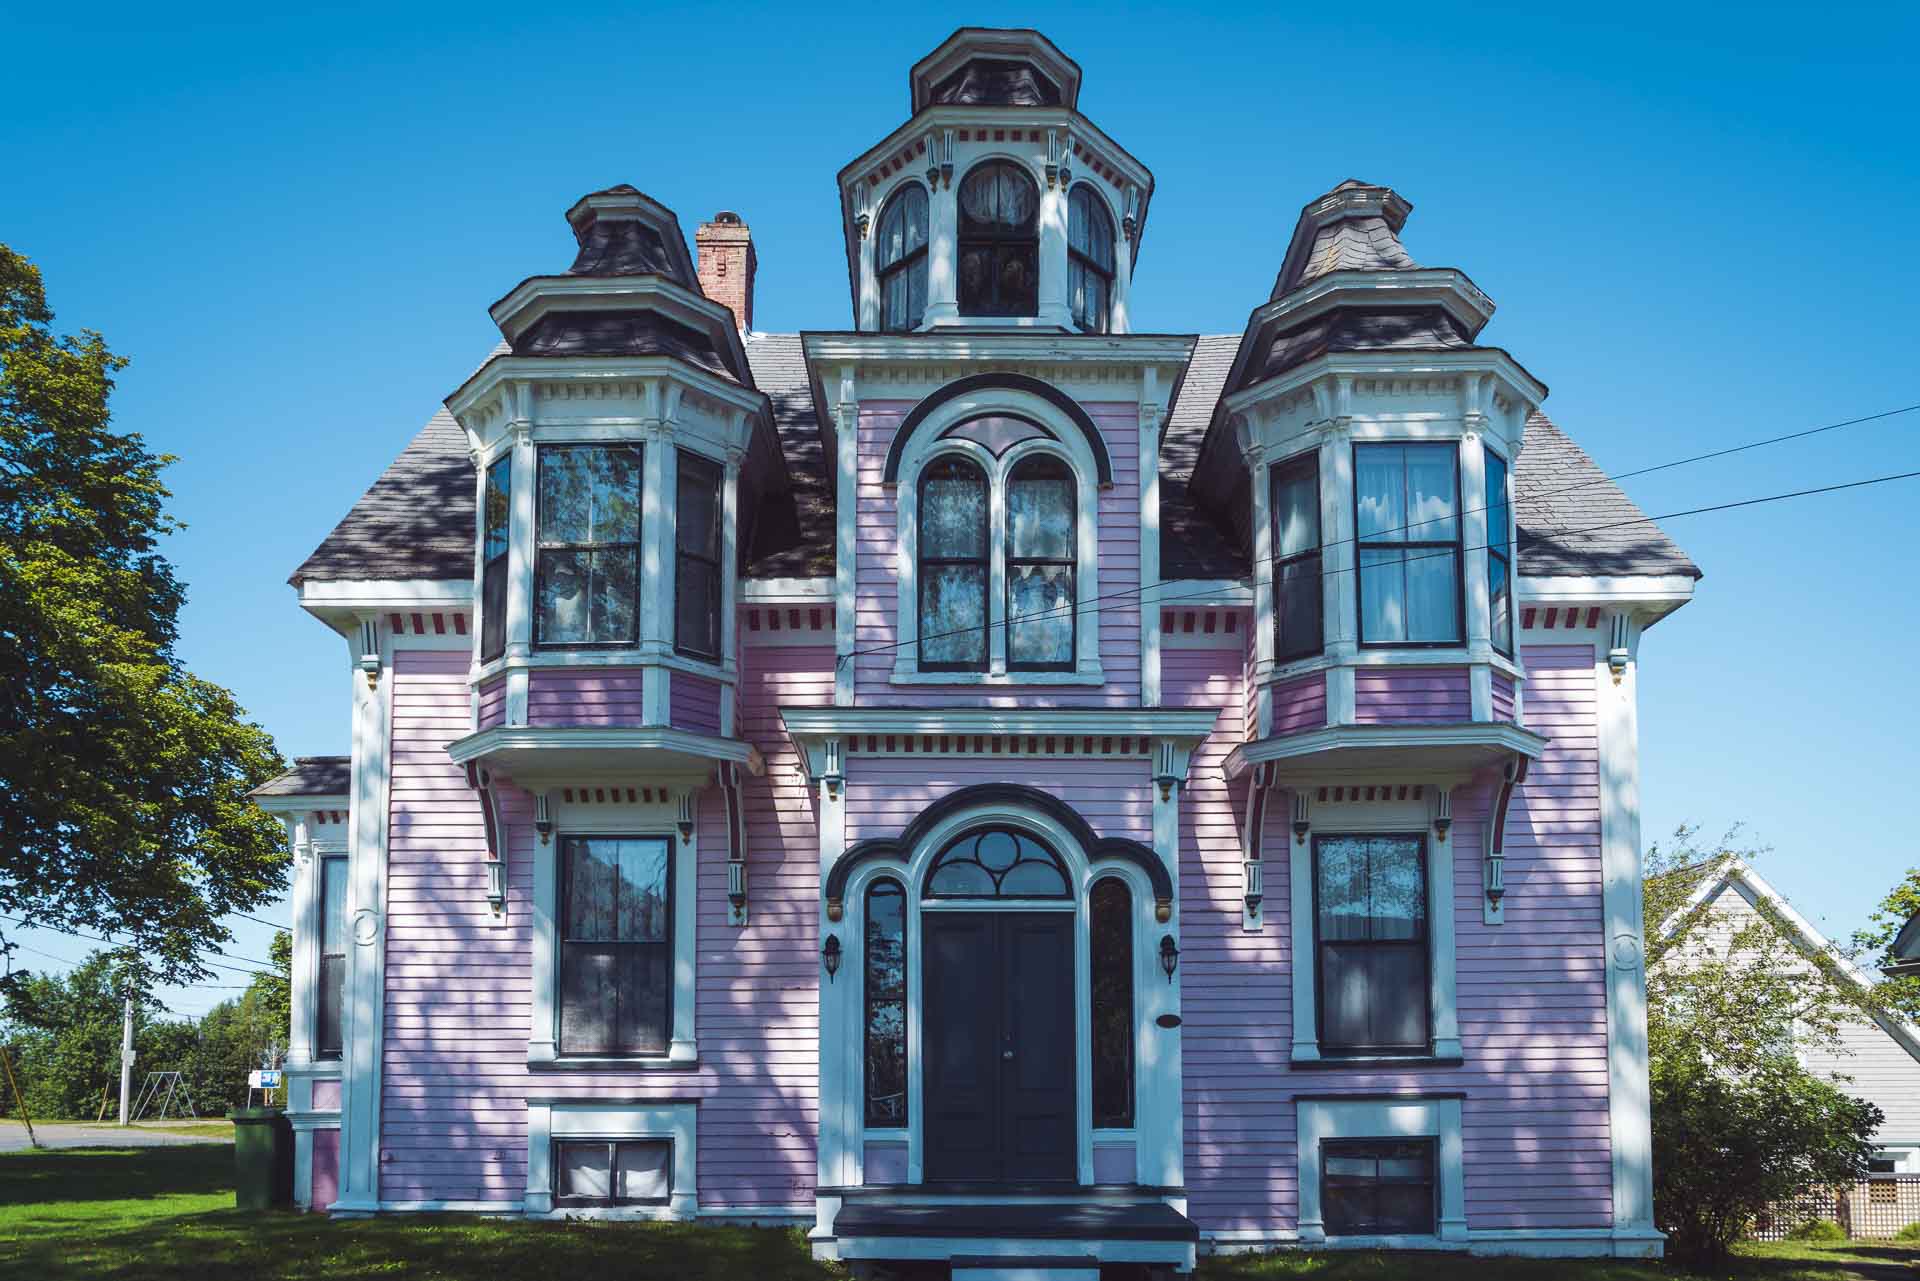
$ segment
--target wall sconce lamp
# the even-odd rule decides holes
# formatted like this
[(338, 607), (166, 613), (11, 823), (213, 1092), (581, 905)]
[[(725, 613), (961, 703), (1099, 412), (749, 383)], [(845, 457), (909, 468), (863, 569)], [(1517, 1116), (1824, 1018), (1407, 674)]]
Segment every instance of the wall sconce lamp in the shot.
[(838, 935), (829, 934), (822, 948), (822, 960), (830, 982), (834, 980), (841, 963), (842, 955), (842, 946)]
[(1178, 965), (1179, 950), (1171, 935), (1167, 934), (1162, 937), (1159, 947), (1159, 955), (1161, 967), (1171, 985)]

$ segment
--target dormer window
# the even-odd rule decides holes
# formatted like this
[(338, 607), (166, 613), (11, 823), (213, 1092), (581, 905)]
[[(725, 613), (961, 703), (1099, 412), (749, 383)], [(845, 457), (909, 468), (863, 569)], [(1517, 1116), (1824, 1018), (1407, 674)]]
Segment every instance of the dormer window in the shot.
[(511, 456), (503, 455), (486, 469), (482, 518), (482, 581), (480, 659), (486, 663), (503, 655), (506, 639), (506, 605), (509, 577), (510, 514), (511, 510)]
[(568, 446), (541, 446), (538, 455), (538, 498), (534, 644), (543, 647), (610, 647), (637, 645), (639, 616), (642, 467), (642, 448), (635, 446)]
[(1102, 198), (1090, 186), (1083, 184), (1074, 187), (1069, 197), (1068, 278), (1069, 303), (1074, 324), (1089, 334), (1109, 331), (1114, 270), (1115, 244), (1112, 221)]
[(1462, 555), (1457, 446), (1451, 443), (1355, 444), (1354, 449), (1360, 643), (1364, 646), (1458, 645), (1463, 641)]
[(1284, 662), (1319, 654), (1324, 647), (1322, 565), (1318, 452), (1309, 452), (1272, 469), (1272, 547), (1276, 661)]
[(988, 161), (969, 171), (958, 190), (958, 307), (962, 316), (1033, 316), (1038, 313), (1038, 229), (1039, 189), (1033, 178), (1018, 164), (1008, 161)]
[(920, 327), (927, 302), (929, 217), (926, 189), (913, 182), (894, 194), (885, 206), (880, 219), (876, 259), (881, 299), (881, 329), (899, 333)]

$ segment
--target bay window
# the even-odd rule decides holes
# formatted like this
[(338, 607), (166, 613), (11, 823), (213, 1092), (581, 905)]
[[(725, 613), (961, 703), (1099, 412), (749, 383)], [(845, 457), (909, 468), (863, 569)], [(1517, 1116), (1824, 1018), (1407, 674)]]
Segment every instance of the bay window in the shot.
[(881, 329), (891, 332), (916, 330), (923, 320), (927, 298), (929, 222), (927, 189), (913, 182), (890, 197), (880, 217), (875, 257), (881, 302)]
[(978, 165), (968, 173), (958, 189), (958, 305), (962, 316), (1033, 316), (1037, 314), (1039, 190), (1034, 180), (1020, 165), (1007, 161), (992, 161)]
[(485, 479), (482, 523), (481, 662), (501, 657), (505, 646), (511, 499), (511, 456), (504, 455), (488, 467)]
[(560, 840), (561, 904), (559, 974), (559, 1051), (563, 1054), (614, 1055), (659, 1055), (668, 1052), (672, 1028), (673, 968), (673, 886), (671, 840), (659, 837), (571, 836)]
[(721, 468), (700, 455), (683, 450), (679, 452), (676, 506), (675, 647), (680, 653), (716, 660), (720, 657), (721, 641), (723, 517)]
[(347, 905), (348, 893), (348, 859), (344, 857), (327, 857), (320, 860), (320, 940), (314, 1052), (319, 1059), (341, 1059), (344, 1047), (344, 1002), (348, 933)]
[(1007, 653), (1009, 670), (1072, 670), (1075, 662), (1075, 566), (1077, 542), (1075, 481), (1070, 467), (1057, 457), (1038, 453), (1018, 462), (1009, 476), (1006, 495)]
[(1276, 661), (1283, 662), (1320, 653), (1324, 646), (1322, 613), (1323, 603), (1319, 473), (1317, 453), (1309, 452), (1272, 469), (1272, 574)]
[(918, 538), (919, 636), (920, 669), (924, 671), (983, 671), (987, 664), (988, 520), (988, 490), (985, 472), (964, 458), (947, 454), (928, 466), (921, 477), (918, 500), (920, 526)]
[(1323, 1053), (1426, 1053), (1430, 1048), (1431, 1001), (1425, 838), (1421, 835), (1315, 835), (1313, 849), (1318, 1038)]
[(637, 446), (541, 446), (538, 456), (538, 503), (535, 569), (535, 645), (548, 647), (631, 646), (637, 643), (639, 618), (642, 449)]
[(1361, 645), (1449, 645), (1463, 642), (1462, 559), (1457, 447), (1451, 443), (1355, 444), (1355, 496), (1359, 584), (1359, 631)]
[(1511, 656), (1513, 651), (1512, 584), (1510, 531), (1511, 516), (1507, 462), (1489, 449), (1485, 454), (1485, 506), (1487, 517), (1487, 546), (1491, 644), (1500, 654)]
[(1088, 333), (1104, 333), (1109, 330), (1113, 279), (1115, 272), (1115, 240), (1111, 218), (1100, 195), (1083, 183), (1072, 190), (1069, 199), (1068, 274), (1069, 307), (1075, 324)]

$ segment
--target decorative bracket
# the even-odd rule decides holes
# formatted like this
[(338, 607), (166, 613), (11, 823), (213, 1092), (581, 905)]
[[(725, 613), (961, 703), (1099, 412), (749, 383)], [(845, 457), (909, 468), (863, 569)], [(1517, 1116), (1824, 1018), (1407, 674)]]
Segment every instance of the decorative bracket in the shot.
[(1608, 654), (1608, 664), (1615, 686), (1620, 685), (1631, 660), (1631, 616), (1623, 611), (1611, 615), (1611, 644)]
[(1291, 827), (1296, 844), (1304, 844), (1311, 829), (1311, 794), (1307, 788), (1296, 788), (1293, 793)]
[(1447, 840), (1453, 819), (1451, 809), (1451, 788), (1443, 786), (1436, 789), (1435, 802), (1435, 813), (1433, 823), (1437, 839), (1443, 842)]
[(476, 762), (466, 764), (467, 781), (481, 804), (486, 851), (486, 857), (483, 863), (486, 879), (486, 897), (490, 912), (490, 923), (497, 926), (506, 924), (506, 907), (504, 827), (498, 807), (498, 794), (492, 783), (490, 772)]
[(542, 791), (534, 793), (534, 827), (542, 845), (550, 845), (554, 826), (550, 811), (548, 793)]
[(1071, 185), (1071, 156), (1073, 143), (1070, 131), (1048, 130), (1048, 160), (1045, 167), (1045, 174), (1049, 188), (1057, 187), (1064, 190)]
[(856, 182), (854, 189), (855, 221), (858, 237), (863, 240), (868, 237), (872, 218), (872, 205), (873, 189), (870, 179), (862, 178)]
[(1131, 183), (1127, 185), (1122, 223), (1123, 235), (1130, 243), (1136, 239), (1139, 231), (1140, 193), (1138, 186)]
[(690, 787), (679, 790), (676, 797), (677, 815), (677, 826), (683, 841), (688, 841), (693, 838), (695, 822), (694, 817), (694, 790)]
[(829, 737), (821, 740), (821, 769), (819, 780), (827, 800), (839, 800), (844, 786), (843, 748), (841, 738)]
[(725, 828), (728, 845), (727, 854), (729, 917), (730, 924), (741, 928), (748, 922), (748, 894), (744, 836), (744, 820), (738, 767), (733, 762), (720, 762), (717, 768), (717, 776), (726, 812)]
[[(1261, 928), (1264, 885), (1262, 845), (1268, 800), (1277, 768), (1272, 762), (1263, 762), (1255, 767), (1249, 789), (1243, 845), (1243, 929), (1254, 932)], [(1301, 793), (1295, 792), (1296, 805), (1304, 803)]]
[(1156, 742), (1154, 751), (1155, 771), (1153, 782), (1158, 788), (1161, 801), (1171, 801), (1179, 789), (1184, 788), (1191, 758), (1191, 748), (1173, 739), (1161, 739)]
[(1504, 923), (1504, 846), (1508, 814), (1514, 790), (1526, 779), (1529, 761), (1525, 756), (1515, 755), (1506, 765), (1495, 793), (1487, 827), (1484, 880), (1486, 903), (1483, 914), (1484, 923), (1492, 925)]
[(377, 616), (359, 618), (356, 645), (356, 666), (364, 674), (370, 691), (377, 688), (381, 667), (379, 624)]

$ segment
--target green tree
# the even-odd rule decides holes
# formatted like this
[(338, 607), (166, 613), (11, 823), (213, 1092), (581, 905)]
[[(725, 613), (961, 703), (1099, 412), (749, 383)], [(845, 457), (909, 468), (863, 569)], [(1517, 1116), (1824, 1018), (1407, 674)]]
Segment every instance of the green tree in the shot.
[[(1920, 867), (1909, 869), (1902, 881), (1893, 888), (1871, 916), (1868, 927), (1855, 933), (1852, 940), (1865, 961), (1876, 966), (1889, 964), (1896, 960), (1892, 952), (1893, 944), (1904, 926), (1920, 909)], [(1920, 1018), (1920, 975), (1910, 975), (1888, 978), (1878, 986), (1887, 1008), (1908, 1018)]]
[[(6, 996), (1, 1036), (8, 1044), (18, 1082), (34, 1117), (94, 1119), (105, 1095), (114, 1100), (109, 1110), (116, 1110), (124, 999), (130, 974), (118, 955), (102, 950), (93, 952), (66, 974), (21, 975)], [(154, 1020), (157, 1010), (135, 991), (136, 1045), (140, 1028)], [(15, 1105), (10, 1093), (3, 1102), (10, 1113)]]
[(0, 913), (41, 926), (106, 935), (125, 945), (143, 981), (204, 978), (194, 957), (228, 939), (221, 917), (269, 902), (285, 887), (286, 858), (281, 827), (249, 801), (247, 792), (284, 766), (268, 734), (248, 721), (230, 693), (187, 672), (173, 651), (184, 590), (159, 544), (178, 525), (165, 514), (161, 472), (173, 460), (150, 452), (138, 434), (113, 431), (108, 403), (115, 375), (125, 364), (96, 332), (56, 337), (39, 272), (23, 256), (0, 244)]
[(1853, 980), (1844, 951), (1806, 951), (1777, 910), (1762, 902), (1751, 919), (1726, 925), (1693, 897), (1735, 857), (1751, 862), (1755, 851), (1734, 849), (1734, 834), (1704, 849), (1692, 829), (1682, 828), (1670, 844), (1649, 847), (1643, 865), (1643, 908), (1647, 953), (1648, 1026), (1656, 1223), (1670, 1235), (1670, 1253), (1711, 1268), (1724, 1264), (1730, 1246), (1763, 1210), (1806, 1189), (1864, 1178), (1881, 1111), (1801, 1068), (1796, 1045), (1837, 1046), (1842, 1026), (1880, 1007), (1879, 993)]

